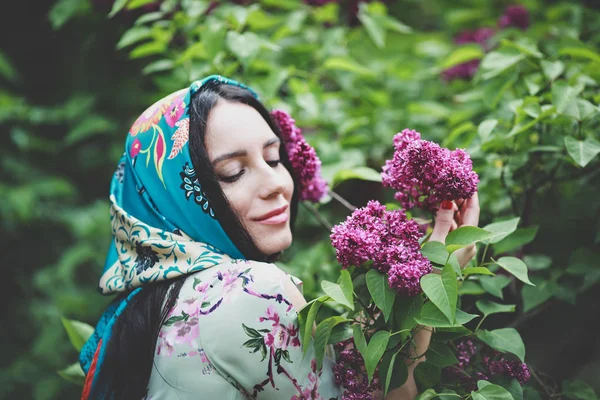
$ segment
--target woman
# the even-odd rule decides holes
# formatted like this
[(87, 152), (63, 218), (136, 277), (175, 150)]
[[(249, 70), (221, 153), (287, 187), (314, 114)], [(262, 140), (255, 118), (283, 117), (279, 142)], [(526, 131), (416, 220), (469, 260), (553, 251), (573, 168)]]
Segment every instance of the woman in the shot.
[[(82, 399), (196, 399), (200, 398), (325, 399), (341, 397), (331, 370), (332, 361), (326, 357), (322, 370), (317, 372), (311, 340), (300, 343), (296, 311), (305, 304), (297, 279), (288, 275), (269, 262), (291, 244), (300, 188), (288, 159), (279, 128), (251, 89), (232, 80), (218, 76), (210, 76), (166, 97), (149, 108), (132, 126), (126, 142), (126, 149), (111, 185), (111, 220), (114, 237), (99, 287), (102, 294), (122, 293), (101, 318), (94, 333), (82, 350), (80, 360), (87, 374)], [(437, 224), (434, 234), (439, 239), (474, 212), (453, 216), (455, 205), (451, 204), (444, 224)], [(412, 397), (417, 393), (412, 375), (405, 385), (390, 394), (389, 398)], [(426, 348), (430, 338), (424, 330), (418, 346)]]

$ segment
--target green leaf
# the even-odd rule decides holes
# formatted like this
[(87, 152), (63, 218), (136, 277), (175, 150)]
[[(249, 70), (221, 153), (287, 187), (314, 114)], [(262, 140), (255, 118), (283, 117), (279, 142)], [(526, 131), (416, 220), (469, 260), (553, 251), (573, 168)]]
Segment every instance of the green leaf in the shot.
[(434, 389), (430, 388), (426, 390), (418, 395), (415, 400), (430, 400), (438, 397), (438, 395)]
[(351, 310), (354, 310), (353, 299), (353, 293), (354, 289), (352, 279), (350, 273), (346, 270), (342, 270), (340, 274), (339, 284), (344, 296), (352, 305)]
[(461, 248), (480, 241), (488, 239), (494, 236), (494, 234), (478, 227), (468, 226), (462, 226), (449, 233), (446, 239), (445, 243), (447, 251), (451, 253)]
[(391, 390), (401, 387), (406, 381), (408, 377), (408, 369), (405, 361), (403, 357), (397, 357), (399, 351), (394, 353), (389, 353), (384, 356), (380, 365), (379, 376), (385, 378), (384, 383), (384, 396)]
[(480, 295), (485, 293), (486, 292), (480, 284), (481, 283), (475, 282), (477, 281), (467, 280), (469, 281), (464, 281), (460, 287), (459, 285), (459, 296), (466, 295)]
[(543, 280), (544, 281), (536, 281), (536, 287), (526, 285), (522, 289), (521, 293), (523, 301), (523, 312), (526, 312), (544, 303), (551, 298), (552, 298), (553, 294), (551, 282)]
[(538, 230), (539, 226), (534, 226), (527, 228), (520, 228), (499, 242), (493, 245), (496, 255), (497, 254), (505, 253), (514, 250), (519, 247), (528, 244), (534, 240)]
[(465, 278), (469, 276), (470, 275), (488, 275), (492, 276), (495, 274), (488, 269), (489, 268), (481, 267), (467, 267), (469, 268), (465, 268), (462, 272)]
[(66, 22), (74, 16), (80, 11), (85, 10), (90, 4), (85, 0), (58, 0), (52, 7), (49, 12), (48, 17), (53, 29), (56, 30), (60, 29)]
[(478, 127), (478, 134), (482, 140), (483, 141), (487, 141), (490, 137), (491, 133), (497, 125), (498, 124), (498, 120), (494, 119), (489, 119), (480, 123)]
[(523, 282), (529, 285), (535, 286), (529, 279), (527, 273), (527, 267), (525, 263), (521, 260), (515, 257), (502, 257), (495, 261), (498, 265), (510, 273)]
[(433, 365), (427, 361), (418, 364), (414, 371), (414, 377), (419, 391), (422, 391), (433, 386), (438, 383), (441, 377), (441, 368)]
[(487, 80), (496, 76), (507, 70), (527, 57), (518, 50), (513, 48), (502, 48), (502, 49), (488, 53), (482, 60), (480, 65), (478, 74), (480, 74), (483, 80)]
[(450, 323), (445, 315), (431, 302), (426, 302), (421, 309), (421, 314), (419, 318), (415, 318), (416, 322), (422, 325), (440, 328), (455, 328), (467, 323), (478, 316), (473, 314), (469, 314), (459, 309), (456, 309), (456, 319), (454, 323)]
[(326, 319), (322, 321), (318, 325), (315, 332), (314, 339), (315, 356), (317, 363), (317, 369), (320, 370), (321, 369), (325, 351), (325, 348), (329, 340), (329, 337), (333, 328), (340, 323), (347, 322), (348, 320), (342, 317), (338, 316), (334, 316)]
[(503, 288), (507, 286), (511, 282), (510, 278), (504, 275), (497, 275), (493, 277), (483, 276), (479, 278), (479, 282), (484, 290), (489, 293), (503, 300)]
[(446, 344), (432, 340), (426, 353), (426, 358), (427, 362), (433, 365), (441, 368), (453, 365), (459, 363), (453, 352)]
[(584, 167), (593, 159), (595, 158), (598, 153), (600, 153), (600, 143), (592, 138), (587, 138), (582, 141), (576, 139), (570, 136), (566, 136), (564, 139), (566, 149), (571, 156), (579, 166)]
[(226, 43), (231, 52), (243, 63), (247, 64), (256, 57), (262, 46), (262, 41), (260, 37), (251, 32), (246, 32), (241, 34), (234, 31), (228, 31), (226, 37)]
[(363, 357), (363, 360), (366, 356), (367, 352), (367, 343), (364, 334), (360, 325), (359, 324), (355, 324), (352, 328), (353, 329), (354, 337), (354, 342), (356, 346), (356, 347)]
[(366, 281), (369, 292), (378, 308), (383, 312), (386, 323), (391, 313), (396, 297), (394, 290), (389, 287), (388, 281), (386, 275), (382, 274), (375, 270), (369, 270), (366, 274)]
[(168, 59), (163, 59), (152, 62), (143, 68), (142, 72), (145, 76), (156, 72), (160, 72), (170, 70), (174, 68), (176, 64), (172, 60)]
[(353, 60), (348, 57), (331, 57), (326, 60), (323, 65), (323, 68), (327, 70), (332, 70), (353, 72), (354, 73), (361, 76), (368, 76), (372, 77), (376, 76), (375, 72), (371, 69), (367, 68)]
[(368, 7), (364, 3), (360, 3), (358, 17), (363, 26), (364, 26), (367, 33), (376, 46), (381, 49), (385, 46), (386, 32), (385, 27), (381, 20), (378, 20), (377, 16), (370, 15), (368, 12)]
[(354, 179), (370, 181), (377, 182), (382, 182), (381, 174), (377, 171), (371, 168), (362, 166), (364, 167), (356, 167), (349, 169), (344, 169), (339, 171), (335, 174), (333, 179), (332, 186), (334, 187), (347, 180)]
[(517, 306), (513, 305), (506, 305), (493, 302), (489, 300), (480, 300), (476, 302), (477, 308), (486, 316), (497, 313), (515, 312)]
[(390, 337), (390, 333), (386, 331), (377, 331), (373, 336), (369, 342), (367, 348), (367, 352), (365, 360), (365, 368), (367, 372), (369, 381), (370, 384), (374, 372), (386, 349)]
[(579, 380), (575, 380), (571, 381), (567, 380), (562, 382), (562, 387), (563, 393), (568, 399), (579, 400), (598, 400), (598, 397), (595, 392), (593, 388), (583, 381)]
[(504, 221), (496, 222), (486, 225), (483, 229), (490, 232), (494, 233), (495, 235), (493, 238), (483, 241), (483, 243), (488, 244), (492, 244), (497, 243), (515, 231), (521, 218), (518, 217), (510, 219)]
[(502, 328), (490, 331), (480, 330), (477, 334), (478, 338), (494, 349), (502, 352), (506, 352), (514, 354), (523, 362), (525, 362), (525, 346), (519, 333), (514, 328)]
[[(423, 304), (423, 300), (422, 296), (415, 296), (413, 297), (397, 297), (394, 306), (394, 326), (401, 330), (412, 330), (416, 324), (415, 319), (421, 315), (421, 311)], [(409, 335), (407, 334), (403, 336)]]
[(91, 326), (82, 322), (67, 319), (61, 317), (62, 322), (64, 327), (67, 332), (70, 341), (74, 348), (79, 352), (85, 343), (87, 341), (94, 331), (94, 328)]
[(421, 249), (421, 253), (426, 257), (433, 263), (441, 265), (445, 265), (446, 261), (448, 258), (449, 254), (444, 244), (440, 242), (436, 241), (427, 241)]
[(91, 114), (92, 115), (87, 115), (81, 118), (80, 122), (68, 133), (64, 139), (64, 145), (70, 145), (79, 142), (95, 135), (110, 132), (114, 126), (114, 122), (102, 116)]
[(119, 41), (116, 46), (117, 49), (121, 49), (128, 46), (136, 43), (144, 39), (146, 39), (152, 36), (152, 31), (150, 28), (143, 26), (138, 26), (132, 28), (128, 30), (124, 33)]
[(563, 73), (564, 69), (564, 64), (560, 61), (555, 61), (553, 62), (545, 60), (541, 60), (541, 64), (544, 74), (549, 80), (553, 81)]
[(568, 108), (577, 106), (575, 101), (578, 95), (582, 92), (584, 88), (584, 84), (578, 84), (574, 86), (570, 86), (567, 82), (563, 81), (555, 81), (552, 86), (552, 104), (556, 107), (556, 111), (560, 114), (564, 113)]
[[(303, 340), (308, 343), (312, 337), (313, 327), (318, 311), (321, 306), (324, 303), (318, 299), (314, 302), (313, 302), (309, 309), (307, 316), (306, 321), (304, 328)], [(308, 346), (303, 346), (304, 353), (306, 353)]]
[(333, 328), (328, 341), (328, 344), (335, 344), (343, 341), (348, 340), (354, 337), (354, 335), (351, 324), (345, 323), (344, 324), (340, 324)]
[(354, 309), (351, 293), (349, 298), (346, 297), (347, 293), (344, 293), (340, 285), (335, 283), (323, 280), (321, 283), (321, 286), (324, 292), (328, 295), (335, 301), (347, 307), (352, 310)]
[(444, 314), (447, 318), (449, 322), (454, 322), (455, 318), (458, 290), (456, 278), (456, 274), (451, 266), (447, 265), (443, 269), (441, 274), (433, 273), (428, 274), (422, 277), (420, 283), (423, 290), (427, 296)]
[(600, 55), (594, 51), (584, 48), (568, 47), (570, 48), (563, 48), (559, 50), (558, 55), (569, 55), (575, 58), (580, 58), (587, 59), (596, 63), (600, 63)]
[(529, 270), (543, 270), (549, 268), (552, 264), (552, 260), (549, 256), (541, 254), (531, 254), (523, 256), (523, 260), (528, 267)]
[(524, 399), (523, 394), (523, 389), (521, 385), (518, 381), (517, 379), (513, 378), (509, 381), (509, 383), (504, 386), (510, 393), (514, 400), (522, 400)]
[[(473, 400), (514, 400), (511, 394), (506, 389), (501, 386), (490, 383), (486, 381), (479, 381), (478, 383), (479, 391), (472, 391), (471, 394)], [(480, 382), (485, 382), (483, 385), (479, 385)]]
[(111, 18), (115, 15), (122, 9), (124, 8), (128, 1), (129, 0), (115, 0), (113, 4), (112, 8), (109, 14), (108, 15), (109, 18)]
[(450, 54), (446, 57), (440, 65), (441, 68), (446, 69), (454, 66), (460, 64), (477, 59), (481, 59), (485, 54), (481, 46), (474, 44), (468, 44), (460, 47), (456, 49)]
[(84, 386), (85, 378), (85, 374), (81, 367), (79, 362), (77, 362), (72, 364), (64, 369), (57, 371), (58, 374), (69, 382), (74, 383), (82, 387)]
[(18, 74), (16, 70), (10, 61), (3, 52), (0, 51), (0, 76), (8, 81), (14, 82), (18, 78)]

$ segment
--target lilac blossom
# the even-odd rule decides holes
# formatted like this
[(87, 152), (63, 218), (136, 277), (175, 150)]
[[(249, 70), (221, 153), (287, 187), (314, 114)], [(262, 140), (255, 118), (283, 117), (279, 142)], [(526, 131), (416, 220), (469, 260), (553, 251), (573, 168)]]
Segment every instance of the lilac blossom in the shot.
[(369, 384), (364, 361), (360, 353), (355, 347), (352, 339), (340, 342), (335, 345), (339, 353), (337, 363), (332, 367), (336, 384), (344, 388), (342, 400), (372, 400), (372, 392), (381, 389), (378, 377), (378, 370), (376, 370), (373, 378), (370, 384)]
[[(466, 30), (459, 33), (455, 38), (455, 43), (461, 45), (459, 44), (475, 43), (480, 45), (484, 51), (488, 52), (491, 48), (490, 40), (495, 34), (494, 30), (490, 28), (481, 28), (474, 30)], [(480, 63), (480, 60), (476, 59), (477, 60), (472, 60), (450, 67), (442, 72), (442, 78), (446, 81), (457, 79), (471, 79), (476, 73)]]
[(422, 276), (431, 272), (432, 268), (430, 263), (420, 252), (419, 238), (423, 235), (416, 221), (407, 219), (403, 210), (387, 211), (385, 207), (377, 201), (370, 201), (366, 207), (357, 209), (342, 223), (333, 227), (330, 237), (339, 263), (345, 268), (352, 265), (360, 266), (371, 260), (372, 267), (382, 273), (388, 274), (388, 284), (401, 295), (414, 296), (421, 292), (419, 281)]
[(419, 139), (407, 140), (407, 138), (417, 138), (417, 132), (406, 129), (394, 137), (394, 143), (396, 148), (392, 160), (387, 160), (382, 172), (382, 181), (383, 185), (397, 190), (395, 197), (402, 205), (406, 209), (417, 207), (433, 212), (437, 211), (441, 202), (445, 200), (453, 200), (470, 198), (477, 191), (478, 176), (472, 169), (472, 162), (468, 153), (461, 149), (451, 151), (432, 142)]
[(468, 338), (464, 338), (456, 343), (456, 349), (455, 353), (458, 363), (450, 367), (444, 368), (444, 375), (452, 379), (456, 379), (464, 386), (467, 391), (476, 390), (477, 386), (476, 383), (480, 380), (488, 380), (494, 376), (502, 375), (514, 378), (522, 385), (528, 382), (531, 377), (531, 374), (527, 365), (518, 360), (509, 360), (501, 353), (492, 349), (487, 345), (478, 341), (475, 343), (473, 339)]
[(528, 9), (521, 5), (511, 5), (506, 8), (504, 14), (499, 18), (498, 24), (501, 28), (512, 27), (516, 27), (522, 30), (525, 30), (529, 27), (530, 21)]
[(305, 139), (301, 131), (295, 124), (295, 120), (283, 110), (273, 110), (271, 116), (279, 127), (289, 158), (292, 167), (298, 180), (300, 188), (300, 199), (315, 202), (320, 201), (328, 192), (328, 187), (326, 182), (321, 175), (321, 162), (317, 155), (315, 150)]

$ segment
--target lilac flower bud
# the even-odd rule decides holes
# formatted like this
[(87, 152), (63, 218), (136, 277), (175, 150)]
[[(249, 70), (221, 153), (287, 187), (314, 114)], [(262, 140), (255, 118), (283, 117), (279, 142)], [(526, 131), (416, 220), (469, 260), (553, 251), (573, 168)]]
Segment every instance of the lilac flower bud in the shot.
[(524, 6), (520, 5), (514, 5), (506, 7), (504, 15), (499, 18), (498, 25), (502, 28), (510, 27), (511, 26), (519, 28), (523, 30), (527, 29), (530, 23), (529, 12)]
[(281, 110), (273, 110), (271, 116), (278, 126), (280, 130), (291, 164), (297, 178), (300, 189), (300, 199), (313, 202), (319, 202), (328, 192), (328, 187), (326, 182), (321, 176), (321, 162), (317, 155), (315, 150), (305, 139), (301, 131), (295, 124), (295, 120), (288, 114)]
[(469, 199), (477, 191), (478, 176), (472, 169), (472, 162), (469, 155), (462, 148), (451, 151), (429, 141), (419, 139), (411, 141), (405, 140), (406, 135), (402, 135), (399, 139), (397, 134), (393, 141), (396, 148), (392, 160), (387, 160), (382, 170), (382, 181), (383, 185), (397, 190), (395, 197), (402, 205), (406, 209), (417, 207), (436, 213), (442, 200)]

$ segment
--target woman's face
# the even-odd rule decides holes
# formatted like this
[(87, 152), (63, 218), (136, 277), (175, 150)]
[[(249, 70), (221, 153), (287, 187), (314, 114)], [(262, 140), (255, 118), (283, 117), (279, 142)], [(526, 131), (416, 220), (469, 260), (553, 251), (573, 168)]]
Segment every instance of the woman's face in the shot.
[(241, 103), (225, 101), (221, 99), (211, 111), (207, 122), (206, 145), (209, 158), (219, 179), (222, 190), (236, 213), (251, 236), (260, 251), (268, 255), (281, 251), (290, 246), (292, 239), (290, 224), (290, 204), (294, 188), (293, 180), (287, 169), (280, 163), (279, 150), (282, 143), (259, 113), (252, 107)]

